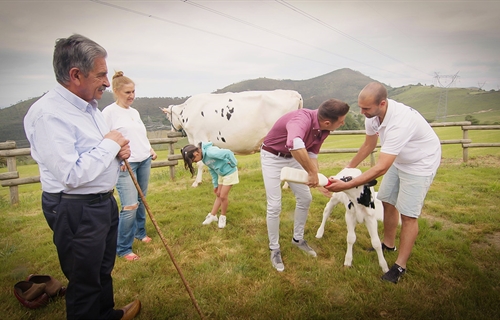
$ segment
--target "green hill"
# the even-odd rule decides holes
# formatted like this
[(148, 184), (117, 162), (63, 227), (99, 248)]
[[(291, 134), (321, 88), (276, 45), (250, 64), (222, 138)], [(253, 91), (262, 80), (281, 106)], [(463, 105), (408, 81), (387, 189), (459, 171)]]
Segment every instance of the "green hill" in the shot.
[[(231, 85), (216, 91), (216, 93), (231, 92), (238, 92), (252, 90), (263, 90), (286, 89), (295, 90), (302, 94), (305, 108), (315, 109), (324, 101), (333, 97), (347, 102), (355, 114), (360, 114), (357, 105), (357, 98), (360, 91), (372, 79), (356, 71), (348, 69), (340, 69), (316, 78), (298, 81), (292, 80), (277, 80), (262, 78), (244, 81)], [(449, 88), (447, 93), (446, 116), (446, 122), (464, 121), (466, 116), (472, 116), (482, 124), (495, 124), (500, 123), (500, 91), (486, 91), (473, 88)], [(395, 88), (387, 86), (389, 98), (406, 104), (416, 109), (430, 122), (435, 120), (441, 96), (446, 97), (445, 92), (443, 88), (433, 86), (411, 85)]]
[[(496, 124), (500, 123), (500, 91), (488, 91), (466, 88), (449, 88), (447, 95), (446, 122), (464, 121), (467, 115), (473, 116), (482, 124)], [(442, 87), (411, 85), (389, 90), (389, 97), (393, 99), (404, 103), (411, 106), (420, 112), (429, 121), (435, 120), (440, 97), (444, 92)]]
[(369, 82), (374, 80), (356, 71), (350, 69), (344, 68), (329, 73), (321, 76), (306, 80), (277, 80), (262, 78), (244, 81), (234, 84), (228, 86), (215, 92), (215, 93), (234, 92), (238, 92), (254, 90), (270, 90), (281, 89), (296, 90), (301, 94), (304, 101), (304, 108), (312, 109), (316, 109), (322, 102), (331, 98), (336, 98), (344, 101), (351, 105), (355, 104), (360, 90)]
[[(315, 109), (324, 101), (331, 98), (336, 98), (347, 102), (351, 107), (351, 114), (348, 118), (343, 129), (362, 129), (363, 117), (359, 115), (359, 108), (357, 108), (357, 96), (361, 89), (369, 82), (374, 80), (358, 72), (344, 68), (307, 80), (279, 80), (264, 78), (252, 79), (229, 85), (214, 92), (217, 93), (257, 90), (289, 89), (298, 91), (303, 96), (305, 108)], [(472, 88), (449, 88), (447, 94), (446, 122), (464, 121), (466, 116), (472, 117), (477, 123), (486, 124), (500, 124), (500, 91), (485, 91)], [(387, 86), (390, 98), (409, 105), (421, 112), (428, 121), (434, 121), (441, 96), (444, 92), (442, 88), (431, 86), (423, 86), (419, 84), (393, 88)], [(23, 101), (10, 107), (0, 110), (0, 142), (8, 140), (15, 140), (20, 148), (28, 146), (23, 127), (23, 118), (29, 108), (39, 97)], [(159, 108), (182, 103), (189, 97), (155, 97), (153, 98), (137, 98), (134, 103), (134, 108), (138, 109), (145, 124), (149, 131), (153, 131), (167, 128), (168, 122)], [(113, 95), (107, 91), (99, 103), (101, 109), (113, 102)]]
[(4, 142), (8, 140), (13, 140), (17, 142), (18, 146), (27, 147), (27, 143), (23, 127), (23, 119), (29, 108), (38, 98), (33, 98), (28, 100), (20, 102), (14, 105), (4, 109), (0, 109), (0, 142)]

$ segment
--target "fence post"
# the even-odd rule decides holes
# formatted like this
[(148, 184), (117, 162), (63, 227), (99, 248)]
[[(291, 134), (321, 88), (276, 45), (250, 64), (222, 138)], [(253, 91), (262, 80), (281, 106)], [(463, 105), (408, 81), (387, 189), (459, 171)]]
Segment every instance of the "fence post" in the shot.
[[(170, 173), (170, 177), (173, 182), (175, 178), (175, 166), (169, 166)], [(175, 152), (174, 143), (169, 143), (169, 153), (170, 155), (174, 155)]]
[[(176, 141), (172, 141), (169, 145), (169, 155), (168, 157), (169, 161), (174, 161), (177, 163), (178, 159), (182, 159), (182, 155), (175, 155), (175, 151), (174, 144), (178, 142), (180, 138), (184, 137), (185, 135), (184, 136), (181, 132), (173, 131), (172, 131), (167, 133), (167, 137)], [(170, 166), (170, 177), (173, 182), (175, 179), (175, 166)]]
[[(10, 174), (14, 174), (17, 178), (18, 177), (17, 166), (16, 156), (12, 156), (6, 156), (6, 162), (8, 171)], [(13, 204), (18, 204), (19, 202), (19, 196), (18, 187), (19, 186), (15, 185), (13, 186), (9, 186), (10, 196), (10, 203)], [(15, 141), (6, 141), (5, 146), (6, 148), (11, 149), (15, 149), (17, 148), (16, 143)]]
[[(463, 153), (463, 162), (466, 163), (467, 163), (468, 159), (468, 146), (462, 143)], [(461, 127), (463, 131), (463, 140), (468, 140), (468, 129), (464, 128), (464, 126), (461, 126)]]

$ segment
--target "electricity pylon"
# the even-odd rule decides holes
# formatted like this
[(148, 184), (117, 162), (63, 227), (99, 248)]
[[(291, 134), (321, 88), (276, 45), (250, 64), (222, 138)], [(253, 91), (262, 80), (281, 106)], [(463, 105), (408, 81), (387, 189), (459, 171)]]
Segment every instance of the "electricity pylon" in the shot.
[[(446, 120), (447, 114), (447, 102), (448, 90), (451, 85), (453, 85), (458, 77), (458, 72), (453, 75), (440, 75), (435, 71), (435, 77), (438, 85), (442, 88), (438, 104), (436, 115), (436, 121), (438, 122)], [(448, 84), (444, 85), (440, 80), (446, 78), (452, 79)]]

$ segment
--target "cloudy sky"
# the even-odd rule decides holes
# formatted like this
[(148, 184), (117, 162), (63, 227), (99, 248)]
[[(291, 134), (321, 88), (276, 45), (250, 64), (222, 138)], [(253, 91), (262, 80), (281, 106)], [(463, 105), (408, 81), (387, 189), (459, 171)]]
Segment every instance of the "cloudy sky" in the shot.
[(500, 0), (481, 1), (433, 0), (343, 0), (318, 1), (312, 0), (178, 0), (136, 1), (58, 0), (12, 1), (0, 0), (0, 107), (6, 107), (23, 100), (40, 95), (54, 87), (55, 83), (52, 67), (52, 56), (55, 40), (76, 33), (87, 36), (105, 47), (108, 52), (107, 62), (110, 78), (115, 70), (121, 70), (136, 82), (137, 97), (183, 97), (217, 90), (235, 82), (262, 77), (277, 79), (307, 80), (343, 68), (350, 68), (393, 87), (419, 83), (449, 86), (453, 75), (457, 75), (453, 87), (481, 87), (487, 90), (500, 90)]

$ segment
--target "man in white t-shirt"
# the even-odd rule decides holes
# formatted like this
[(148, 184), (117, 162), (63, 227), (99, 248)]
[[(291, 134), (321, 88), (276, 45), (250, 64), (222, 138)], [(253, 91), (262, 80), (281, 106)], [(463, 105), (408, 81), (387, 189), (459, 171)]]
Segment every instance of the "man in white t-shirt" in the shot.
[(397, 283), (406, 270), (406, 265), (418, 233), (418, 224), (417, 219), (421, 212), (425, 197), (439, 166), (441, 158), (441, 148), (439, 139), (431, 127), (420, 113), (410, 107), (387, 98), (387, 90), (383, 85), (377, 82), (371, 82), (363, 88), (358, 97), (358, 104), (365, 119), (366, 138), (358, 152), (346, 167), (354, 168), (374, 150), (380, 137), (381, 147), (380, 154), (376, 165), (357, 177), (348, 182), (332, 179), (332, 184), (326, 188), (330, 191), (337, 192), (362, 185), (378, 177), (384, 175), (377, 198), (382, 201), (384, 208), (384, 239), (381, 247), (386, 251), (396, 251), (395, 240), (399, 218), (401, 213), (401, 230), (398, 257), (391, 269), (381, 277), (384, 280)]

